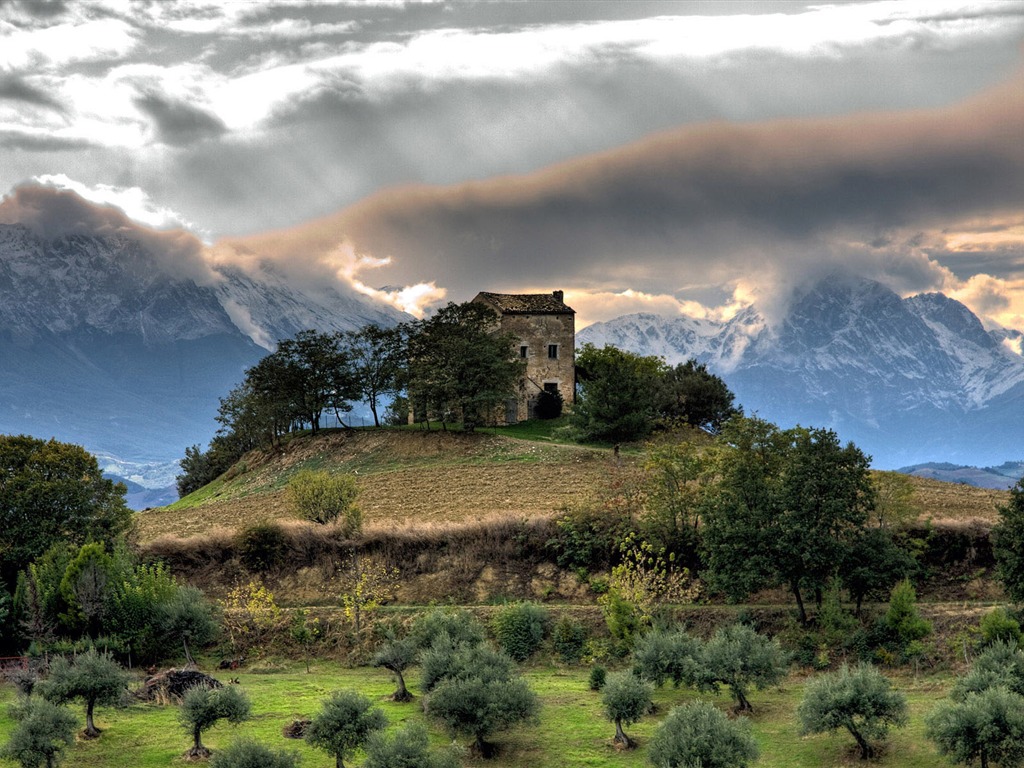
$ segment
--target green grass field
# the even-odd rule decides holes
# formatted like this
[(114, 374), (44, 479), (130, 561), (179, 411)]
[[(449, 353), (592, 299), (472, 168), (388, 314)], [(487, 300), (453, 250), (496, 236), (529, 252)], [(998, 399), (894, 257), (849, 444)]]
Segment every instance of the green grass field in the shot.
[[(602, 716), (600, 695), (587, 689), (588, 668), (532, 667), (526, 669), (526, 677), (543, 702), (539, 723), (500, 734), (494, 739), (500, 746), (498, 757), (487, 761), (464, 754), (463, 765), (502, 768), (564, 768), (568, 766), (618, 768), (646, 765), (646, 743), (671, 707), (703, 696), (724, 710), (732, 707), (727, 692), (709, 695), (668, 687), (655, 691), (656, 710), (626, 731), (640, 743), (636, 750), (625, 752), (611, 746), (615, 727)], [(232, 672), (253, 701), (253, 718), (237, 727), (218, 725), (204, 736), (203, 742), (214, 751), (241, 736), (252, 737), (274, 748), (299, 751), (303, 768), (331, 768), (334, 760), (299, 741), (283, 738), (282, 728), (294, 720), (313, 715), (329, 692), (345, 688), (357, 690), (379, 703), (393, 727), (410, 720), (426, 721), (418, 699), (401, 706), (385, 700), (394, 687), (386, 671), (367, 668), (348, 669), (333, 663), (314, 663), (310, 675), (302, 665), (289, 662), (277, 672)], [(97, 709), (97, 725), (105, 731), (97, 741), (78, 741), (63, 764), (77, 768), (151, 768), (186, 764), (182, 755), (191, 742), (176, 720), (176, 707), (135, 703), (125, 709)], [(750, 698), (756, 710), (751, 723), (761, 749), (760, 768), (833, 768), (863, 765), (846, 733), (801, 738), (794, 718), (802, 693), (803, 677), (791, 676), (780, 689), (756, 692)], [(946, 764), (924, 737), (923, 718), (946, 693), (947, 678), (900, 676), (893, 681), (908, 696), (912, 720), (907, 728), (893, 733), (880, 757), (870, 764), (887, 768), (932, 768)], [(0, 687), (0, 740), (5, 740), (13, 725), (5, 711), (15, 695), (11, 685)], [(437, 727), (431, 727), (432, 740), (438, 747), (451, 742)], [(407, 676), (415, 694), (417, 673)], [(359, 765), (363, 756), (359, 756), (349, 765)], [(15, 763), (0, 761), (5, 768)]]

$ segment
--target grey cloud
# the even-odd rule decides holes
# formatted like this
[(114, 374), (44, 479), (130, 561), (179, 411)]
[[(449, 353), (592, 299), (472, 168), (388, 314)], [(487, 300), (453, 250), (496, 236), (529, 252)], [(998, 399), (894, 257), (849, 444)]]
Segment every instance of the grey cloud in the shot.
[(70, 139), (54, 136), (39, 135), (22, 131), (0, 130), (0, 147), (9, 149), (24, 150), (35, 152), (75, 152), (92, 147), (91, 143), (83, 139)]
[(219, 118), (193, 105), (155, 93), (146, 93), (133, 100), (137, 107), (145, 113), (154, 121), (158, 136), (163, 143), (175, 146), (181, 146), (220, 136), (226, 132), (227, 128)]
[(12, 12), (33, 18), (48, 20), (65, 14), (68, 9), (68, 3), (64, 0), (0, 0), (0, 15)]
[[(462, 297), (483, 286), (510, 287), (552, 283), (597, 287), (626, 287), (665, 292), (692, 280), (694, 271), (720, 281), (746, 276), (792, 284), (800, 275), (856, 261), (866, 270), (892, 270), (900, 282), (935, 282), (938, 272), (912, 240), (913, 232), (1024, 207), (1024, 144), (1019, 138), (1024, 121), (1024, 89), (1017, 79), (979, 99), (943, 110), (811, 120), (772, 121), (749, 124), (718, 123), (677, 129), (616, 150), (586, 156), (532, 173), (446, 187), (414, 186), (389, 189), (335, 214), (288, 232), (244, 240), (245, 248), (296, 260), (330, 252), (344, 238), (360, 253), (394, 261), (374, 279), (403, 285), (434, 279)], [(874, 249), (886, 237), (898, 244)]]
[(64, 108), (62, 104), (43, 90), (35, 87), (16, 76), (0, 76), (0, 100), (12, 100), (52, 109), (59, 112), (63, 112)]

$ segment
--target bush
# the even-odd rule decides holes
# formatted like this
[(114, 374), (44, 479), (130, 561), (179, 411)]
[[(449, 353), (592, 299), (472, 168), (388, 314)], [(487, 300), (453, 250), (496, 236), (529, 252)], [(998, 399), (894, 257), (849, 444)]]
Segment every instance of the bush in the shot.
[(563, 398), (560, 392), (544, 390), (538, 394), (534, 409), (534, 414), (536, 418), (543, 420), (548, 420), (555, 419), (561, 416), (564, 404)]
[(603, 689), (606, 683), (607, 677), (607, 671), (602, 665), (595, 665), (591, 670), (588, 683), (591, 691), (599, 691)]
[(450, 749), (439, 752), (430, 752), (427, 729), (418, 723), (409, 723), (392, 735), (379, 731), (370, 735), (365, 746), (366, 758), (362, 768), (458, 768), (459, 761)]
[(356, 504), (359, 489), (354, 476), (347, 474), (331, 474), (325, 471), (301, 470), (292, 477), (288, 485), (288, 495), (302, 518), (324, 525), (340, 519), (345, 536), (358, 533), (362, 526), (362, 515)]
[(301, 759), (297, 752), (276, 751), (254, 741), (246, 740), (234, 741), (230, 746), (214, 755), (209, 764), (211, 768), (297, 768)]
[(563, 663), (568, 664), (576, 664), (580, 662), (584, 651), (588, 634), (586, 627), (580, 622), (568, 616), (562, 616), (556, 624), (552, 633), (554, 649)]
[(987, 646), (997, 642), (1011, 642), (1019, 644), (1021, 640), (1021, 628), (1019, 622), (1002, 607), (996, 607), (982, 618), (980, 623), (981, 641), (983, 646)]
[(750, 732), (749, 723), (744, 717), (732, 722), (724, 714), (709, 703), (699, 700), (686, 705), (673, 708), (665, 720), (657, 729), (652, 737), (648, 754), (649, 761), (657, 768), (680, 768), (694, 766), (702, 768), (744, 768), (758, 758), (757, 744)]
[(66, 748), (74, 743), (74, 733), (77, 723), (73, 715), (64, 708), (45, 700), (31, 699), (11, 708), (11, 716), (17, 723), (8, 741), (0, 751), (0, 756), (16, 761), (24, 768), (38, 768), (44, 764), (49, 768), (59, 764)]
[(653, 702), (652, 698), (653, 690), (652, 685), (636, 677), (630, 670), (609, 675), (602, 692), (602, 701), (606, 716), (615, 723), (616, 729), (614, 741), (627, 748), (633, 747), (634, 743), (624, 732), (622, 726), (634, 723), (650, 710)]
[(515, 661), (525, 661), (538, 649), (544, 638), (546, 622), (548, 618), (546, 609), (538, 605), (524, 602), (505, 606), (495, 616), (492, 621), (492, 629), (499, 645)]
[(671, 680), (675, 687), (695, 681), (701, 657), (701, 649), (700, 642), (679, 629), (667, 630), (655, 629), (642, 636), (637, 640), (634, 652), (634, 666), (637, 674), (660, 688), (667, 680)]
[(439, 636), (444, 635), (454, 644), (476, 645), (484, 641), (484, 631), (480, 624), (470, 612), (464, 609), (448, 610), (437, 608), (417, 616), (412, 625), (410, 634), (422, 650), (432, 647)]
[(288, 542), (284, 531), (279, 524), (269, 521), (257, 523), (242, 530), (237, 536), (236, 544), (242, 564), (253, 574), (275, 570), (285, 562), (288, 549)]
[(871, 742), (884, 739), (890, 726), (903, 727), (909, 719), (905, 695), (892, 689), (890, 682), (873, 666), (862, 664), (852, 671), (845, 665), (836, 672), (822, 675), (807, 684), (805, 695), (798, 708), (802, 732), (806, 734), (823, 733), (844, 727), (856, 741), (861, 751), (861, 758), (867, 760), (873, 756), (874, 748)]

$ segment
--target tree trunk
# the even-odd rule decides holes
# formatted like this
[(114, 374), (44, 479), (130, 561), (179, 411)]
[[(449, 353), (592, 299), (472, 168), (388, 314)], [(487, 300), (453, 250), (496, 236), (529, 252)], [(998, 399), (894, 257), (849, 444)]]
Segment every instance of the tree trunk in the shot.
[[(871, 758), (873, 751), (871, 746), (864, 738), (857, 729), (848, 724), (847, 723), (847, 728), (856, 741), (861, 751), (861, 760), (867, 760)], [(983, 762), (983, 768), (984, 768), (984, 760)]]
[(94, 724), (94, 701), (90, 699), (87, 701), (86, 708), (86, 721), (85, 736), (88, 738), (94, 738), (99, 736), (101, 734)]
[(185, 657), (186, 661), (188, 665), (196, 665), (193, 659), (191, 656), (189, 648), (186, 640), (183, 636), (182, 640)]
[(742, 689), (737, 687), (733, 687), (733, 691), (739, 703), (738, 711), (749, 712), (753, 713), (753, 708)]
[(626, 748), (633, 748), (633, 741), (624, 733), (621, 723), (621, 719), (615, 719), (616, 733), (614, 742), (620, 744)]
[(396, 675), (398, 688), (392, 697), (395, 702), (408, 702), (413, 698), (407, 689), (402, 672), (399, 670), (393, 670), (395, 675)]
[(796, 600), (798, 606), (799, 618), (802, 626), (806, 627), (808, 623), (807, 616), (805, 608), (800, 591), (799, 586), (797, 582), (791, 582), (791, 590)]

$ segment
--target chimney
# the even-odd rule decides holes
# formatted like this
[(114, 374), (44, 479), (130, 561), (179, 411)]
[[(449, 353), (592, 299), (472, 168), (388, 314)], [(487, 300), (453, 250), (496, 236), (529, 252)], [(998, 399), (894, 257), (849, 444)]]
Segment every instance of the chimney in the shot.
[(559, 302), (563, 302), (564, 292), (561, 290), (556, 290), (552, 292), (552, 294), (555, 300)]

